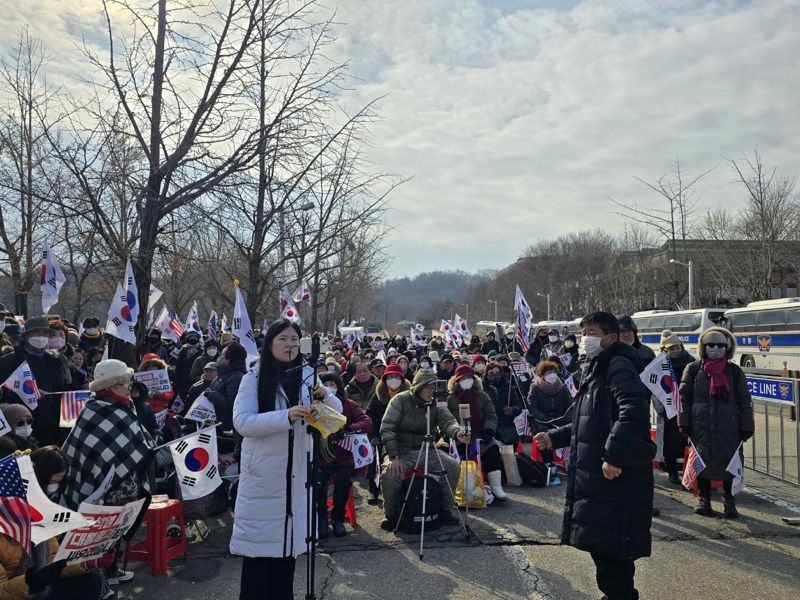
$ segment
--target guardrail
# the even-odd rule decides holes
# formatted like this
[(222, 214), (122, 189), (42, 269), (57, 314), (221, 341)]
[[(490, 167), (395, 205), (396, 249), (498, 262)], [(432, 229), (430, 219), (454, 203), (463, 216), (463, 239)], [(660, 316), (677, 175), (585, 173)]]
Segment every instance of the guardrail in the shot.
[(750, 369), (744, 368), (753, 401), (756, 430), (753, 437), (748, 443), (745, 453), (745, 467), (759, 472), (800, 486), (800, 462), (798, 458), (798, 448), (800, 448), (800, 422), (797, 417), (800, 412), (800, 379), (797, 371), (779, 371)]

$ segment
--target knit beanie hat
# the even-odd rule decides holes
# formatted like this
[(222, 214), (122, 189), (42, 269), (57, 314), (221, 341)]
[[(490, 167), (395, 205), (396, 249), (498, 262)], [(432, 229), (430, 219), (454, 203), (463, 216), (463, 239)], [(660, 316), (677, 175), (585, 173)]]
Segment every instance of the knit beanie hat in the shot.
[(134, 370), (130, 368), (123, 362), (115, 359), (110, 359), (101, 362), (96, 365), (94, 372), (94, 379), (89, 385), (90, 391), (97, 391), (109, 388), (114, 383), (126, 377), (133, 377)]
[(405, 374), (402, 368), (397, 364), (389, 364), (385, 369), (381, 378), (384, 382), (388, 377), (394, 376), (403, 379)]
[(477, 354), (472, 357), (471, 362), (471, 366), (475, 367), (473, 366), (478, 362), (484, 362), (484, 363), (488, 362), (486, 357), (481, 354)]
[(459, 381), (466, 378), (474, 378), (475, 374), (473, 369), (468, 365), (461, 365), (456, 369), (455, 376), (455, 380)]
[(666, 329), (661, 332), (661, 337), (660, 348), (666, 348), (673, 345), (682, 345), (683, 343), (678, 336), (674, 334), (671, 330)]

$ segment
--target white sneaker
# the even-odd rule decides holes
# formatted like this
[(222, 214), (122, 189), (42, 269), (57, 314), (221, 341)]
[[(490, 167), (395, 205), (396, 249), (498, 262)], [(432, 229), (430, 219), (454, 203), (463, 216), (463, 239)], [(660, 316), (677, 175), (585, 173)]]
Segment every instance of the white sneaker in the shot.
[(107, 581), (109, 585), (116, 585), (122, 583), (127, 582), (133, 579), (136, 574), (132, 571), (125, 571), (121, 569), (118, 569), (115, 575), (107, 575)]

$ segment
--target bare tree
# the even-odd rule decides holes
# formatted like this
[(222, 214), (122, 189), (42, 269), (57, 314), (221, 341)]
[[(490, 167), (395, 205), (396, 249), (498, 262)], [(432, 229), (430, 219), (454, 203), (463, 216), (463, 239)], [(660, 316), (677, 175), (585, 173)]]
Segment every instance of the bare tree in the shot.
[[(624, 210), (616, 213), (628, 220), (653, 229), (668, 243), (672, 259), (686, 262), (688, 258), (686, 241), (691, 237), (693, 217), (696, 207), (695, 185), (714, 168), (707, 170), (694, 177), (688, 176), (684, 173), (679, 158), (675, 158), (671, 174), (664, 174), (652, 183), (638, 177), (634, 178), (659, 196), (665, 208), (657, 208), (650, 206), (643, 207), (636, 204), (627, 204), (611, 199), (613, 203)], [(680, 304), (688, 289), (688, 284), (682, 269), (672, 271), (670, 279), (674, 290), (674, 303)]]
[(38, 261), (40, 241), (37, 237), (37, 225), (43, 212), (41, 204), (37, 201), (41, 194), (38, 188), (38, 181), (48, 157), (47, 148), (39, 115), (46, 113), (53, 94), (44, 80), (43, 68), (46, 63), (46, 52), (41, 40), (33, 36), (27, 28), (22, 28), (18, 34), (17, 44), (8, 61), (3, 59), (0, 70), (0, 256), (4, 259), (0, 264), (0, 273), (10, 277), (13, 285), (16, 313), (28, 316), (28, 297), (34, 281), (34, 269)]

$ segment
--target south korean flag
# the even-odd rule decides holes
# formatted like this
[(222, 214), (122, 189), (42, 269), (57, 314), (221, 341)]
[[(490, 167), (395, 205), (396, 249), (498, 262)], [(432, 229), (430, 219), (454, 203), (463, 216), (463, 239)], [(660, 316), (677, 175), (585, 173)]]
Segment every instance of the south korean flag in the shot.
[(169, 445), (176, 470), (176, 475), (180, 483), (183, 500), (191, 500), (201, 498), (210, 494), (222, 483), (218, 470), (218, 461), (216, 435), (216, 427), (210, 427), (179, 439)]

